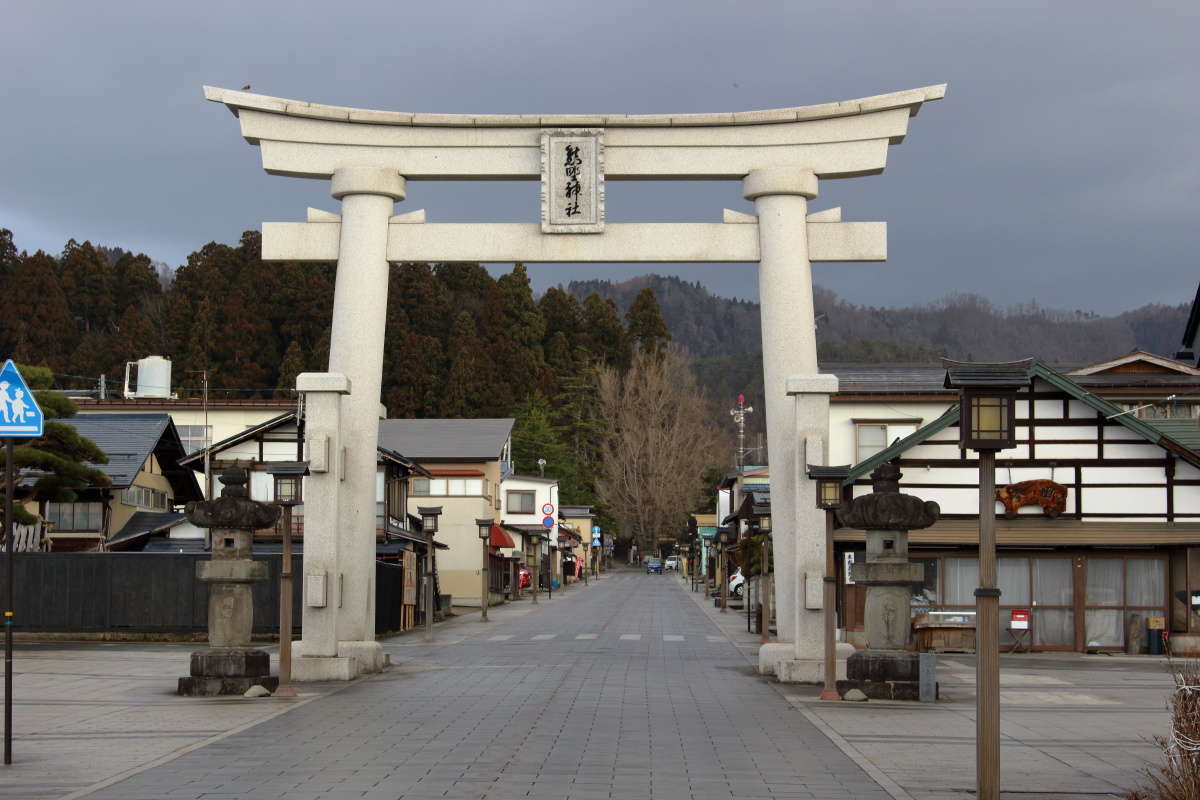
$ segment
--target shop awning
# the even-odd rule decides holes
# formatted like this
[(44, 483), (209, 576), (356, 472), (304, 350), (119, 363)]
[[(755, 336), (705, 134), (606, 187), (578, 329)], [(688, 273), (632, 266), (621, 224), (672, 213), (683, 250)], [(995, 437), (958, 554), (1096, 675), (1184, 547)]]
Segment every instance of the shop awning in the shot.
[(489, 542), (489, 546), (512, 548), (517, 546), (511, 536), (498, 524), (491, 525), (491, 532)]

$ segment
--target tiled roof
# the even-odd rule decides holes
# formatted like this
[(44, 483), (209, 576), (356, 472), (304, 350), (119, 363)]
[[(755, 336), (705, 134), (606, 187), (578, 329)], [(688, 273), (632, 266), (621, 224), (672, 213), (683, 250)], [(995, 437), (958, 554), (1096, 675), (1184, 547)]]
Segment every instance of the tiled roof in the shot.
[(1196, 419), (1152, 419), (1144, 420), (1148, 425), (1174, 441), (1195, 452), (1200, 452), (1200, 422)]
[(134, 513), (121, 529), (111, 536), (107, 543), (110, 548), (116, 545), (126, 544), (136, 539), (150, 534), (167, 530), (185, 521), (186, 515), (181, 513), (169, 512), (151, 512), (139, 511)]
[(95, 443), (108, 457), (110, 463), (91, 465), (108, 477), (113, 487), (119, 488), (129, 486), (158, 443), (171, 420), (167, 413), (127, 414), (82, 413), (59, 421), (73, 426), (79, 434)]
[(386, 419), (380, 421), (379, 444), (403, 453), (415, 461), (481, 461), (498, 460), (512, 429), (514, 418), (498, 419)]

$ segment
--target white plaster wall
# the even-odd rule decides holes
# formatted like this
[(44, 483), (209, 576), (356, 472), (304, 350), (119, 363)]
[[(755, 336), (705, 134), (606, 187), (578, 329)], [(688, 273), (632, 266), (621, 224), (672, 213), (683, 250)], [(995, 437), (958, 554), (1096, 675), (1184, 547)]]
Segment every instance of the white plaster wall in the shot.
[[(1174, 490), (1174, 509), (1177, 514), (1195, 514), (1200, 513), (1200, 487), (1194, 486), (1176, 486)], [(1195, 522), (1195, 519), (1182, 521)], [(1166, 490), (1158, 490), (1162, 493)]]
[(297, 447), (295, 441), (289, 442), (263, 442), (263, 458), (267, 461), (293, 461), (297, 460)]
[[(1094, 439), (1099, 435), (1097, 426), (1056, 426), (1038, 425), (1036, 429), (1037, 451), (1041, 455), (1042, 448), (1047, 441)], [(1080, 451), (1082, 457), (1093, 457), (1095, 452), (1095, 445), (1088, 445)]]
[(1034, 407), (1035, 417), (1039, 419), (1060, 418), (1062, 413), (1062, 404), (1060, 400), (1035, 400)]
[(1042, 460), (1065, 459), (1076, 459), (1081, 458), (1092, 459), (1096, 458), (1097, 450), (1095, 444), (1080, 445), (1046, 444), (1039, 442), (1036, 448), (1037, 457)]
[(1177, 480), (1200, 480), (1200, 469), (1181, 460), (1176, 460), (1176, 474), (1175, 476)]
[(1070, 399), (1068, 406), (1069, 418), (1076, 419), (1096, 419), (1097, 413), (1095, 409), (1083, 402), (1075, 399)]
[(1142, 444), (1113, 444), (1106, 441), (1104, 449), (1105, 458), (1126, 459), (1162, 459), (1166, 452), (1156, 445), (1148, 443)]
[(1093, 514), (1130, 513), (1145, 514), (1143, 513), (1166, 514), (1166, 494), (1163, 488), (1101, 488), (1090, 489), (1085, 485), (1083, 489), (1083, 507), (1085, 519)]
[(1164, 469), (1159, 467), (1088, 467), (1084, 466), (1081, 470), (1083, 484), (1097, 483), (1165, 484), (1166, 480)]
[(269, 502), (274, 500), (274, 485), (273, 476), (265, 472), (259, 471), (250, 471), (250, 495), (251, 499), (262, 502)]
[(861, 402), (831, 402), (829, 415), (830, 431), (830, 452), (828, 463), (835, 465), (856, 463), (856, 439), (854, 419), (867, 420), (875, 419), (882, 420), (910, 419), (919, 420), (918, 427), (928, 424), (947, 410), (953, 404), (949, 402), (897, 402), (893, 403)]
[(215, 459), (223, 461), (242, 460), (258, 460), (258, 443), (254, 441), (242, 442), (222, 450), (214, 455)]

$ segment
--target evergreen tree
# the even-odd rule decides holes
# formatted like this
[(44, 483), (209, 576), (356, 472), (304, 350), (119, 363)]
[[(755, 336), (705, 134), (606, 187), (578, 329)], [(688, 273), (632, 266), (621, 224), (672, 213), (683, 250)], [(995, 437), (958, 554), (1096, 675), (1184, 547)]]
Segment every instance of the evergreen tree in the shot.
[(304, 355), (297, 341), (294, 339), (289, 343), (278, 369), (277, 390), (282, 396), (295, 395), (296, 377), (305, 370), (305, 364)]
[(627, 333), (621, 322), (616, 305), (610, 300), (593, 293), (588, 296), (584, 303), (585, 328), (586, 334), (585, 345), (590, 353), (605, 365), (614, 366), (622, 370), (627, 369), (631, 363), (632, 352)]
[(26, 363), (43, 364), (62, 370), (69, 365), (68, 357), (78, 339), (77, 325), (70, 312), (56, 273), (54, 259), (39, 250), (33, 255), (22, 254), (8, 267), (10, 278), (4, 286), (3, 304), (0, 308), (0, 335), (8, 346), (8, 353)]
[[(128, 305), (125, 310), (113, 334), (108, 339), (107, 357), (103, 361), (103, 368), (98, 371), (109, 375), (120, 374), (126, 362), (134, 361), (145, 356), (162, 352), (161, 343), (152, 324), (136, 305)], [(100, 373), (91, 370), (80, 373), (86, 375), (94, 375)]]
[(106, 256), (89, 242), (79, 243), (71, 238), (65, 247), (58, 264), (61, 287), (73, 316), (79, 321), (82, 331), (97, 330), (102, 331), (113, 322), (114, 299), (113, 294), (113, 268)]
[(487, 402), (490, 392), (494, 389), (489, 362), (476, 332), (475, 324), (469, 312), (463, 311), (456, 317), (449, 344), (450, 358), (445, 390), (442, 397), (441, 415), (445, 417), (473, 417), (484, 416), (480, 412), (481, 404)]
[[(28, 477), (18, 483), (14, 497), (14, 522), (18, 524), (32, 524), (38, 519), (23, 509), (21, 503), (33, 501), (71, 502), (77, 498), (77, 491), (87, 487), (108, 484), (105, 474), (88, 465), (108, 463), (107, 457), (93, 442), (79, 435), (72, 426), (59, 420), (74, 416), (77, 410), (74, 404), (61, 394), (47, 390), (53, 384), (53, 373), (47, 368), (20, 366), (20, 370), (44, 414), (44, 435), (38, 438), (22, 439), (13, 447), (14, 462), (18, 470), (28, 470)], [(0, 449), (0, 464), (4, 463), (4, 451)], [(3, 487), (0, 487), (0, 500), (3, 496)]]
[(123, 251), (113, 265), (113, 316), (119, 320), (129, 306), (141, 306), (148, 301), (161, 295), (162, 291), (156, 269), (149, 257), (143, 254), (135, 255)]
[(651, 288), (645, 287), (638, 293), (626, 316), (629, 337), (637, 348), (642, 352), (658, 357), (665, 353), (671, 335), (662, 316), (656, 296)]
[(581, 480), (579, 465), (574, 462), (569, 449), (562, 441), (552, 421), (553, 411), (549, 402), (543, 395), (535, 392), (517, 406), (514, 413), (515, 420), (512, 432), (512, 456), (515, 472), (528, 475), (539, 475), (538, 459), (545, 459), (544, 475), (559, 479), (560, 503), (583, 503), (586, 496)]

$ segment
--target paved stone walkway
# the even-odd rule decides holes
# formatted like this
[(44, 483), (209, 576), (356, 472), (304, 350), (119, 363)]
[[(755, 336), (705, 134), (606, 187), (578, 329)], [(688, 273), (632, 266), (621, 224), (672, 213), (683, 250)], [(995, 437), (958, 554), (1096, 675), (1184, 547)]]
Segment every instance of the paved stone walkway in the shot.
[(95, 800), (163, 800), (169, 798), (286, 798), (301, 800), (432, 798), (553, 798), (557, 800), (717, 800), (763, 798), (888, 798), (888, 794), (773, 688), (754, 674), (742, 652), (725, 637), (675, 577), (619, 571), (588, 587), (576, 587), (549, 600), (493, 609), (490, 624), (468, 621), (440, 628), (433, 645), (407, 637), (387, 643), (397, 667), (88, 795)]

